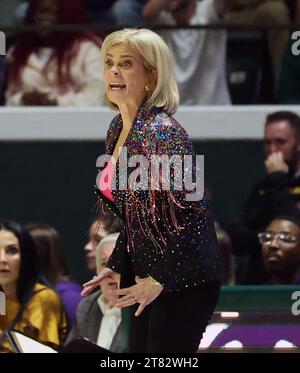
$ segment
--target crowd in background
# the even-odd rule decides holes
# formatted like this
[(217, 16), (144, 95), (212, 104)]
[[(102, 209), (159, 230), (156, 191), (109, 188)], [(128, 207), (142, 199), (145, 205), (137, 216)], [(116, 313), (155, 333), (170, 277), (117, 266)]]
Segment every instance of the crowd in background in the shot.
[[(233, 35), (225, 29), (212, 30), (183, 28), (200, 24), (229, 25), (240, 24), (256, 26), (283, 25), (300, 21), (300, 1), (268, 0), (261, 1), (231, 0), (110, 0), (100, 2), (95, 0), (32, 0), (27, 2), (15, 0), (0, 1), (0, 24), (23, 24), (35, 26), (36, 30), (9, 35), (9, 49), (5, 59), (1, 59), (0, 72), (3, 104), (9, 106), (100, 106), (103, 91), (102, 68), (100, 53), (104, 32), (98, 33), (89, 30), (89, 24), (94, 23), (106, 26), (179, 26), (176, 30), (162, 29), (158, 31), (174, 53), (175, 70), (181, 94), (181, 105), (228, 105), (236, 103), (232, 96), (236, 83), (247, 89), (239, 69), (244, 69), (252, 78), (255, 56), (243, 61), (236, 56), (236, 61), (241, 63), (236, 70), (227, 71), (228, 53), (228, 39)], [(3, 350), (11, 350), (3, 332), (13, 327), (47, 344), (58, 347), (79, 336), (88, 338), (100, 346), (118, 352), (126, 350), (120, 310), (111, 308), (106, 301), (105, 294), (116, 283), (104, 282), (100, 289), (81, 301), (81, 287), (71, 277), (58, 232), (47, 224), (29, 224), (24, 227), (15, 222), (0, 220), (0, 289), (6, 293), (10, 312), (0, 319), (0, 342)], [(275, 112), (266, 117), (264, 138), (266, 179), (253, 188), (241, 217), (234, 222), (216, 222), (217, 235), (224, 259), (223, 284), (300, 284), (300, 118), (292, 112)], [(258, 68), (259, 84), (266, 84), (259, 73), (268, 69), (273, 85), (270, 102), (287, 104), (300, 102), (300, 64), (297, 57), (292, 54), (289, 30), (276, 29), (263, 32), (263, 38), (246, 34), (265, 49), (267, 56)], [(108, 260), (122, 226), (121, 222), (108, 215), (102, 222), (94, 221), (89, 228), (89, 241), (85, 247), (88, 270), (94, 273), (99, 272)], [(74, 24), (84, 26), (82, 31), (53, 31), (51, 27), (60, 24)], [(261, 88), (255, 92), (257, 103), (262, 103)], [(245, 32), (237, 31), (237, 35), (244, 41)]]
[[(14, 328), (49, 345), (58, 347), (70, 342), (77, 337), (87, 338), (99, 346), (117, 352), (126, 351), (127, 345), (121, 311), (108, 303), (106, 296), (117, 285), (110, 277), (101, 283), (101, 288), (81, 300), (81, 286), (72, 279), (61, 243), (61, 237), (54, 227), (47, 224), (31, 223), (24, 226), (12, 221), (0, 220), (0, 289), (6, 294), (8, 314), (0, 319), (0, 341), (3, 351), (9, 351), (10, 347), (6, 339), (5, 331)], [(266, 177), (254, 187), (240, 216), (231, 222), (219, 221), (215, 223), (217, 237), (223, 258), (223, 269), (222, 281), (223, 285), (300, 285), (300, 118), (296, 113), (288, 111), (276, 111), (266, 117), (264, 135), (265, 165)], [(96, 218), (89, 227), (88, 234), (89, 239), (84, 248), (88, 270), (93, 273), (98, 273), (105, 267), (123, 227), (123, 221), (107, 213), (100, 220)], [(213, 199), (207, 189), (206, 193), (208, 200)]]
[[(9, 106), (43, 105), (68, 106), (102, 106), (103, 85), (100, 52), (103, 37), (113, 28), (128, 27), (166, 27), (157, 29), (174, 54), (174, 66), (183, 105), (217, 105), (274, 103), (291, 104), (300, 102), (299, 81), (299, 58), (292, 53), (291, 29), (279, 27), (300, 22), (300, 1), (282, 0), (108, 0), (104, 1), (90, 0), (62, 0), (58, 1), (42, 0), (14, 0), (9, 2), (0, 0), (0, 26), (19, 25), (34, 26), (36, 31), (6, 32), (8, 54), (0, 59), (1, 104)], [(76, 25), (81, 28), (77, 31), (55, 31), (51, 28), (59, 25)], [(186, 27), (212, 24), (215, 28), (194, 29)], [(89, 25), (99, 25), (102, 31), (92, 31)], [(232, 29), (237, 26), (245, 29)]]
[[(23, 226), (16, 222), (9, 220), (0, 220), (0, 290), (4, 292), (6, 299), (6, 314), (0, 317), (0, 352), (10, 352), (14, 350), (7, 336), (6, 331), (17, 330), (35, 339), (56, 349), (60, 348), (77, 337), (87, 338), (101, 347), (116, 352), (124, 352), (127, 347), (124, 328), (121, 324), (121, 310), (110, 306), (107, 297), (110, 290), (116, 286), (110, 279), (104, 280), (101, 285), (101, 289), (82, 299), (81, 295), (82, 287), (75, 281), (71, 277), (66, 258), (61, 243), (61, 236), (55, 228), (45, 223), (31, 223)], [(123, 226), (121, 220), (105, 213), (101, 220), (96, 219), (88, 229), (88, 241), (84, 248), (88, 270), (95, 274), (100, 272), (105, 266), (113, 250), (120, 231)]]

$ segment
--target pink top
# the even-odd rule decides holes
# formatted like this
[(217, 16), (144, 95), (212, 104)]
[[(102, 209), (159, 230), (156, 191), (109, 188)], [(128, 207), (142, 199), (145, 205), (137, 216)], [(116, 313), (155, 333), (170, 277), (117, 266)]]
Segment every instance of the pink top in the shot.
[(101, 170), (100, 176), (98, 179), (98, 185), (97, 185), (102, 194), (111, 201), (114, 202), (114, 200), (113, 196), (111, 192), (111, 187), (114, 171), (115, 173), (115, 166), (110, 160), (102, 171)]

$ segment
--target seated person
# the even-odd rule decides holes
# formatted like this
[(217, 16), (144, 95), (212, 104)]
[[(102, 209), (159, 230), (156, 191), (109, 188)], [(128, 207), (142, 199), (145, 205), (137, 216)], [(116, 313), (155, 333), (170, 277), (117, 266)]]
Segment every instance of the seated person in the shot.
[[(231, 103), (230, 99), (225, 70), (226, 64), (226, 31), (222, 30), (209, 30), (180, 29), (176, 30), (160, 30), (159, 33), (174, 54), (174, 68), (180, 94), (180, 103), (183, 105), (226, 105)], [(177, 26), (181, 27), (202, 24), (219, 23), (228, 10), (227, 6), (228, 0), (205, 0), (201, 1), (191, 0), (148, 0), (143, 10), (143, 14), (146, 24), (153, 26), (156, 25)]]
[[(101, 347), (114, 352), (124, 352), (126, 346), (124, 334), (121, 324), (121, 308), (111, 307), (109, 303), (110, 291), (118, 285), (108, 278), (101, 283), (101, 289), (87, 296), (82, 300), (77, 309), (77, 317), (76, 322), (73, 326), (67, 338), (66, 344), (78, 337), (84, 337), (95, 343)], [(97, 274), (105, 267), (110, 256), (114, 248), (118, 237), (118, 233), (108, 235), (102, 239), (97, 247), (96, 264), (97, 264)]]
[(265, 268), (261, 259), (261, 251), (257, 236), (270, 222), (274, 217), (279, 215), (285, 209), (295, 206), (300, 207), (300, 122), (299, 116), (295, 113), (287, 111), (279, 111), (268, 115), (265, 122), (264, 139), (265, 161), (266, 177), (254, 186), (243, 209), (242, 213), (239, 219), (231, 224), (226, 224), (222, 222), (222, 225), (229, 235), (232, 242), (234, 255), (238, 259), (247, 258), (244, 268), (244, 273), (240, 273), (237, 279), (237, 283), (251, 285), (265, 283), (267, 278)]
[(56, 292), (39, 281), (38, 258), (33, 242), (28, 232), (21, 226), (17, 223), (12, 221), (0, 220), (0, 290), (4, 292), (6, 299), (6, 315), (0, 317), (0, 351), (8, 352), (13, 350), (6, 338), (5, 332), (13, 329), (21, 332), (28, 336), (52, 347), (57, 348), (63, 344), (67, 333), (67, 326), (66, 317), (60, 299)]
[(92, 106), (101, 104), (101, 98), (103, 90), (102, 67), (100, 60), (100, 51), (101, 39), (90, 32), (81, 32), (53, 31), (50, 27), (62, 24), (87, 24), (88, 22), (79, 0), (30, 0), (25, 19), (25, 25), (38, 27), (38, 32), (26, 32), (20, 35), (13, 46), (8, 52), (7, 59), (6, 94), (5, 92), (6, 105), (11, 106), (43, 105), (62, 106)]
[(115, 218), (112, 214), (104, 213), (101, 218), (102, 219), (97, 219), (93, 221), (89, 228), (88, 235), (88, 241), (84, 247), (86, 258), (87, 266), (88, 270), (92, 272), (96, 272), (96, 248), (100, 241), (107, 235), (113, 233), (120, 232), (123, 226), (122, 222), (119, 218)]
[(147, 0), (81, 0), (91, 20), (96, 23), (103, 24), (111, 26), (112, 25), (124, 26), (139, 27), (143, 26), (143, 19), (141, 14), (143, 6)]
[(264, 232), (258, 234), (261, 246), (263, 261), (269, 276), (268, 284), (275, 285), (300, 285), (300, 212), (289, 213), (274, 218), (266, 228)]
[[(261, 26), (273, 26), (288, 25), (290, 22), (290, 17), (289, 10), (284, 0), (231, 0), (231, 10), (226, 16), (226, 21), (231, 25), (242, 25), (257, 26), (258, 28)], [(283, 54), (288, 42), (289, 34), (289, 29), (271, 29), (268, 34), (268, 45), (273, 67), (274, 77), (276, 79), (281, 65)]]
[(80, 294), (82, 289), (80, 285), (71, 280), (66, 260), (61, 247), (61, 241), (59, 233), (52, 227), (47, 224), (40, 224), (36, 223), (27, 225), (26, 228), (32, 237), (39, 256), (39, 264), (40, 272), (54, 289), (57, 291), (64, 305), (70, 324), (74, 323), (76, 316), (76, 309), (78, 304), (82, 299)]

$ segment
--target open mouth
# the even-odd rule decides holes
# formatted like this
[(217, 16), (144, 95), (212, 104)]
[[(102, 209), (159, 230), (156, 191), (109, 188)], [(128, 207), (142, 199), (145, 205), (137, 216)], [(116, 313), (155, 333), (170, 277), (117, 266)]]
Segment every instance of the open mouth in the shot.
[(0, 274), (10, 273), (10, 270), (6, 269), (0, 269)]
[(109, 85), (111, 90), (119, 91), (125, 89), (126, 87), (126, 85), (125, 84), (117, 83), (110, 83)]

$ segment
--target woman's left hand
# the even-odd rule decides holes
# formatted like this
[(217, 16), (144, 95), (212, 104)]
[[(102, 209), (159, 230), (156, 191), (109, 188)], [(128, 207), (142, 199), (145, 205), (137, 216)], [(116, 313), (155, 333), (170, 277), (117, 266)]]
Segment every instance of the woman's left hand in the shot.
[(143, 278), (139, 278), (137, 275), (135, 278), (136, 284), (128, 288), (124, 288), (116, 291), (116, 295), (123, 296), (114, 303), (114, 306), (122, 308), (130, 306), (136, 303), (140, 303), (139, 307), (135, 313), (135, 316), (139, 316), (143, 312), (144, 308), (152, 302), (159, 296), (163, 289), (162, 285), (150, 276)]

